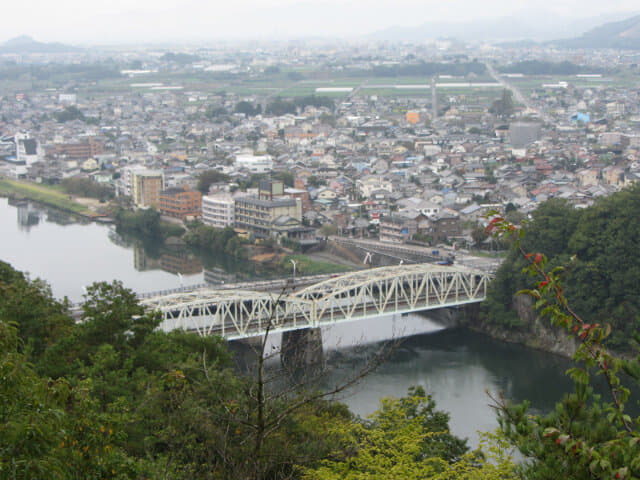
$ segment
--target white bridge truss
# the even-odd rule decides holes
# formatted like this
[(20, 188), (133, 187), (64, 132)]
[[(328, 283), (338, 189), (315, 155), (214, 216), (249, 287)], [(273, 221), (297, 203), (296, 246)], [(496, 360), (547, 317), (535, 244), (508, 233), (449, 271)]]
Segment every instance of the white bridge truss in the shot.
[(220, 335), (229, 340), (239, 339), (262, 335), (270, 324), (270, 332), (281, 332), (305, 328), (313, 328), (330, 324), (396, 313), (403, 313), (450, 307), (484, 301), (490, 277), (488, 273), (460, 266), (449, 266), (429, 264), (418, 264), (377, 268), (350, 273), (309, 286), (296, 292), (291, 288), (275, 293), (268, 292), (229, 290), (201, 290), (174, 294), (145, 299), (141, 303), (149, 309), (161, 311), (163, 318), (160, 328), (165, 331), (181, 329), (203, 335)]

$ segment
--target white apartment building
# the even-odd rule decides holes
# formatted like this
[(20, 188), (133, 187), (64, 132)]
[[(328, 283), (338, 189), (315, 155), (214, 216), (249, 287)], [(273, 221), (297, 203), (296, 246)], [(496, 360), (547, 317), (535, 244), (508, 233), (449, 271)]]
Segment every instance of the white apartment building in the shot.
[(202, 219), (204, 224), (217, 228), (233, 227), (235, 219), (234, 210), (234, 199), (228, 194), (215, 194), (215, 195), (202, 196)]
[(235, 160), (235, 167), (238, 169), (246, 169), (252, 173), (265, 173), (270, 172), (273, 168), (273, 161), (271, 155), (261, 155), (257, 156), (250, 154), (243, 154), (245, 153), (236, 155)]

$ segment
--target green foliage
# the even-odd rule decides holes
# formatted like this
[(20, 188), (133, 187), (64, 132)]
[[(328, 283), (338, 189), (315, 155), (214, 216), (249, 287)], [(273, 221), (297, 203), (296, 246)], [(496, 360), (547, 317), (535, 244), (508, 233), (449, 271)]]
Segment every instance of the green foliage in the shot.
[(72, 105), (72, 106), (65, 107), (62, 111), (58, 111), (53, 113), (54, 118), (57, 122), (62, 123), (69, 121), (76, 120), (80, 120), (85, 121), (85, 116), (77, 107)]
[(514, 108), (513, 100), (511, 91), (504, 89), (501, 98), (494, 101), (489, 108), (489, 112), (494, 114), (500, 117), (505, 118), (513, 114)]
[(285, 100), (279, 97), (278, 97), (266, 106), (265, 111), (266, 115), (281, 116), (287, 114), (296, 114), (297, 112), (296, 104), (294, 102)]
[(324, 274), (344, 272), (344, 271), (349, 270), (349, 268), (339, 264), (314, 260), (312, 258), (298, 254), (296, 255), (285, 256), (281, 261), (279, 266), (281, 271), (289, 272), (293, 273), (293, 267), (291, 260), (296, 261), (296, 273), (300, 275), (307, 275)]
[[(640, 258), (637, 254), (635, 246), (640, 240), (640, 227), (636, 220), (640, 212), (640, 187), (635, 186), (599, 200), (593, 206), (583, 210), (576, 210), (562, 200), (551, 200), (541, 205), (533, 214), (533, 221), (526, 224), (527, 234), (522, 240), (522, 246), (526, 251), (545, 252), (549, 260), (550, 267), (569, 264), (563, 279), (566, 296), (576, 312), (590, 323), (606, 317), (611, 324), (614, 333), (606, 342), (614, 348), (625, 349), (634, 331), (640, 328), (640, 291), (637, 287), (637, 279), (640, 274)], [(513, 296), (519, 290), (533, 288), (533, 278), (520, 275), (527, 262), (516, 252), (512, 252), (498, 271), (489, 289), (487, 300), (483, 306), (483, 319), (487, 322), (497, 324), (520, 325), (513, 310)], [(575, 255), (575, 261), (569, 261)]]
[(432, 237), (427, 234), (423, 232), (417, 232), (412, 236), (412, 240), (413, 240), (424, 243), (430, 245), (432, 241)]
[(117, 228), (123, 232), (136, 234), (149, 239), (158, 239), (167, 238), (173, 236), (181, 236), (185, 231), (181, 226), (166, 222), (161, 221), (160, 214), (155, 208), (143, 209), (131, 211), (119, 207), (113, 215)]
[(242, 241), (231, 227), (227, 227), (223, 229), (219, 229), (205, 225), (199, 222), (190, 225), (189, 230), (183, 238), (188, 245), (215, 253), (224, 252), (225, 255), (235, 258), (242, 259), (246, 258), (247, 254)]
[(513, 478), (513, 465), (510, 459), (501, 453), (489, 462), (480, 451), (469, 453), (465, 441), (450, 434), (448, 427), (448, 414), (435, 410), (435, 401), (420, 388), (411, 388), (407, 397), (398, 399), (386, 398), (381, 400), (381, 409), (372, 415), (368, 421), (339, 425), (341, 445), (335, 458), (322, 461), (318, 467), (304, 469), (304, 479), (332, 480), (397, 479), (506, 479)]
[(274, 172), (271, 177), (275, 180), (280, 180), (284, 183), (285, 187), (293, 187), (294, 183), (294, 177), (293, 173), (290, 172), (285, 170), (286, 171), (282, 171)]
[(239, 113), (244, 114), (248, 117), (254, 116), (258, 115), (262, 113), (262, 108), (260, 104), (254, 106), (252, 102), (246, 101), (241, 101), (236, 104), (234, 111), (235, 113)]
[[(576, 366), (566, 372), (574, 380), (574, 392), (561, 399), (549, 415), (529, 415), (527, 403), (514, 405), (501, 397), (494, 400), (501, 429), (508, 440), (513, 443), (528, 460), (520, 468), (521, 477), (527, 479), (586, 478), (604, 479), (617, 478), (637, 478), (640, 473), (640, 416), (634, 420), (625, 410), (631, 396), (631, 387), (640, 388), (640, 354), (633, 359), (625, 360), (612, 356), (603, 345), (611, 333), (611, 325), (603, 314), (598, 324), (589, 322), (575, 310), (565, 293), (564, 282), (565, 266), (552, 266), (544, 253), (526, 250), (523, 231), (496, 215), (490, 222), (489, 230), (499, 236), (507, 236), (513, 239), (516, 251), (526, 263), (522, 271), (534, 279), (534, 287), (520, 292), (534, 298), (536, 308), (556, 327), (562, 328), (580, 344), (573, 357)], [(608, 400), (593, 394), (592, 378), (595, 373), (605, 380)], [(636, 348), (640, 353), (640, 335), (635, 334)], [(597, 205), (603, 209), (610, 203), (615, 204), (615, 199)], [(637, 192), (635, 188), (624, 195), (632, 195)], [(576, 229), (581, 230), (582, 220)]]
[(229, 112), (222, 106), (217, 106), (209, 105), (206, 110), (205, 113), (205, 117), (209, 119), (214, 119), (228, 115)]
[(323, 107), (327, 108), (333, 111), (335, 107), (334, 101), (330, 97), (320, 96), (311, 95), (309, 96), (299, 97), (295, 99), (296, 106), (302, 110), (308, 106), (313, 106), (318, 108)]
[(85, 197), (89, 197), (101, 199), (113, 198), (114, 194), (113, 190), (110, 186), (98, 184), (89, 178), (72, 177), (61, 180), (61, 185), (64, 189), (68, 193)]
[[(355, 419), (343, 405), (322, 400), (323, 396), (303, 387), (272, 389), (272, 374), (261, 371), (261, 381), (234, 373), (223, 339), (176, 331), (168, 334), (155, 329), (159, 318), (141, 308), (134, 293), (117, 281), (96, 283), (88, 287), (82, 307), (82, 321), (76, 323), (66, 316), (65, 329), (44, 345), (44, 353), (31, 364), (19, 335), (39, 334), (43, 326), (53, 324), (49, 316), (67, 315), (51, 302), (49, 288), (38, 288), (5, 263), (0, 265), (3, 304), (19, 307), (19, 297), (26, 295), (31, 303), (49, 305), (28, 321), (40, 324), (27, 329), (19, 324), (26, 312), (15, 312), (18, 325), (11, 324), (5, 315), (0, 321), (0, 478), (105, 479), (278, 479), (313, 478), (510, 478), (511, 463), (502, 456), (490, 463), (478, 452), (466, 453), (466, 443), (448, 433), (448, 415), (437, 411), (433, 402), (421, 389), (412, 390), (408, 398), (384, 401), (382, 410), (367, 423)], [(34, 340), (28, 335), (26, 345)]]
[(67, 333), (73, 324), (67, 313), (68, 305), (66, 299), (61, 302), (53, 298), (50, 287), (44, 282), (40, 280), (30, 280), (21, 273), (14, 270), (9, 264), (0, 261), (0, 323), (4, 323), (17, 325), (17, 332), (22, 342), (26, 342), (26, 349), (34, 360), (39, 358), (48, 346), (56, 342), (56, 340)]
[(221, 182), (229, 182), (229, 176), (217, 170), (210, 169), (203, 172), (198, 176), (197, 190), (206, 195), (208, 193), (210, 185)]

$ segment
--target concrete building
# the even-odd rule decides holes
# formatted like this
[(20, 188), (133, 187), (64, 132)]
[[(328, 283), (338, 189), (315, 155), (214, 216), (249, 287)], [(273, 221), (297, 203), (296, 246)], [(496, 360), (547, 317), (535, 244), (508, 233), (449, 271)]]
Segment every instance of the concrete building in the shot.
[(186, 186), (182, 188), (176, 187), (166, 189), (161, 192), (159, 196), (159, 211), (164, 215), (184, 220), (188, 217), (201, 217), (202, 196), (200, 192), (196, 190), (192, 190)]
[(516, 122), (509, 125), (509, 136), (511, 145), (515, 147), (524, 147), (540, 139), (541, 135), (541, 124), (529, 122)]
[(238, 169), (245, 169), (252, 173), (265, 173), (270, 172), (273, 168), (273, 161), (271, 155), (263, 155), (257, 156), (250, 154), (238, 154), (235, 158), (235, 167)]
[(28, 134), (15, 134), (15, 147), (17, 163), (23, 163), (28, 167), (41, 160), (39, 145), (36, 139), (30, 138)]
[(235, 200), (228, 194), (224, 193), (222, 194), (207, 195), (202, 197), (202, 219), (204, 224), (217, 228), (233, 227), (235, 222)]
[(164, 189), (164, 176), (162, 171), (148, 170), (142, 171), (134, 171), (132, 174), (132, 190), (131, 194), (134, 204), (138, 207), (146, 208), (147, 207), (157, 207), (159, 203), (160, 192)]
[(71, 159), (85, 160), (89, 158), (94, 157), (103, 153), (104, 149), (103, 143), (90, 136), (86, 142), (53, 144), (47, 151), (47, 155), (52, 157), (61, 156)]
[(384, 216), (380, 221), (379, 228), (379, 238), (381, 242), (394, 243), (403, 243), (411, 239), (417, 231), (417, 220), (398, 215), (392, 215), (388, 216)]
[(302, 208), (300, 199), (286, 198), (282, 198), (271, 200), (264, 200), (254, 197), (242, 197), (235, 200), (235, 223), (236, 227), (246, 230), (253, 234), (257, 238), (267, 238), (271, 236), (273, 223), (281, 217), (290, 217), (296, 220), (300, 223), (302, 220)]

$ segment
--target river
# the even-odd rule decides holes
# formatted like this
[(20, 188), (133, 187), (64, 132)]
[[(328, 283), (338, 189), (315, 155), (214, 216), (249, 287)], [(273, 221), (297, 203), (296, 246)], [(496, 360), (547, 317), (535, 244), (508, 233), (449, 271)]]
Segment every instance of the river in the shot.
[[(570, 383), (564, 374), (570, 363), (566, 359), (497, 341), (463, 329), (446, 329), (423, 315), (411, 315), (380, 318), (349, 323), (322, 330), (329, 368), (328, 385), (347, 376), (386, 339), (405, 337), (385, 363), (341, 397), (354, 412), (364, 416), (377, 410), (379, 397), (404, 395), (411, 385), (420, 385), (433, 395), (439, 408), (450, 412), (452, 433), (470, 439), (470, 445), (477, 445), (477, 431), (488, 431), (498, 426), (486, 392), (504, 391), (506, 396), (517, 401), (529, 399), (536, 411), (549, 411), (562, 393), (570, 390)], [(214, 259), (202, 259), (195, 255), (168, 251), (152, 246), (144, 247), (115, 233), (112, 226), (80, 222), (65, 214), (28, 203), (12, 205), (4, 198), (0, 198), (0, 260), (8, 262), (15, 268), (48, 281), (56, 298), (66, 296), (73, 301), (81, 301), (84, 287), (95, 281), (119, 279), (126, 286), (138, 292), (155, 291), (206, 282), (213, 283), (251, 277), (246, 269)]]

